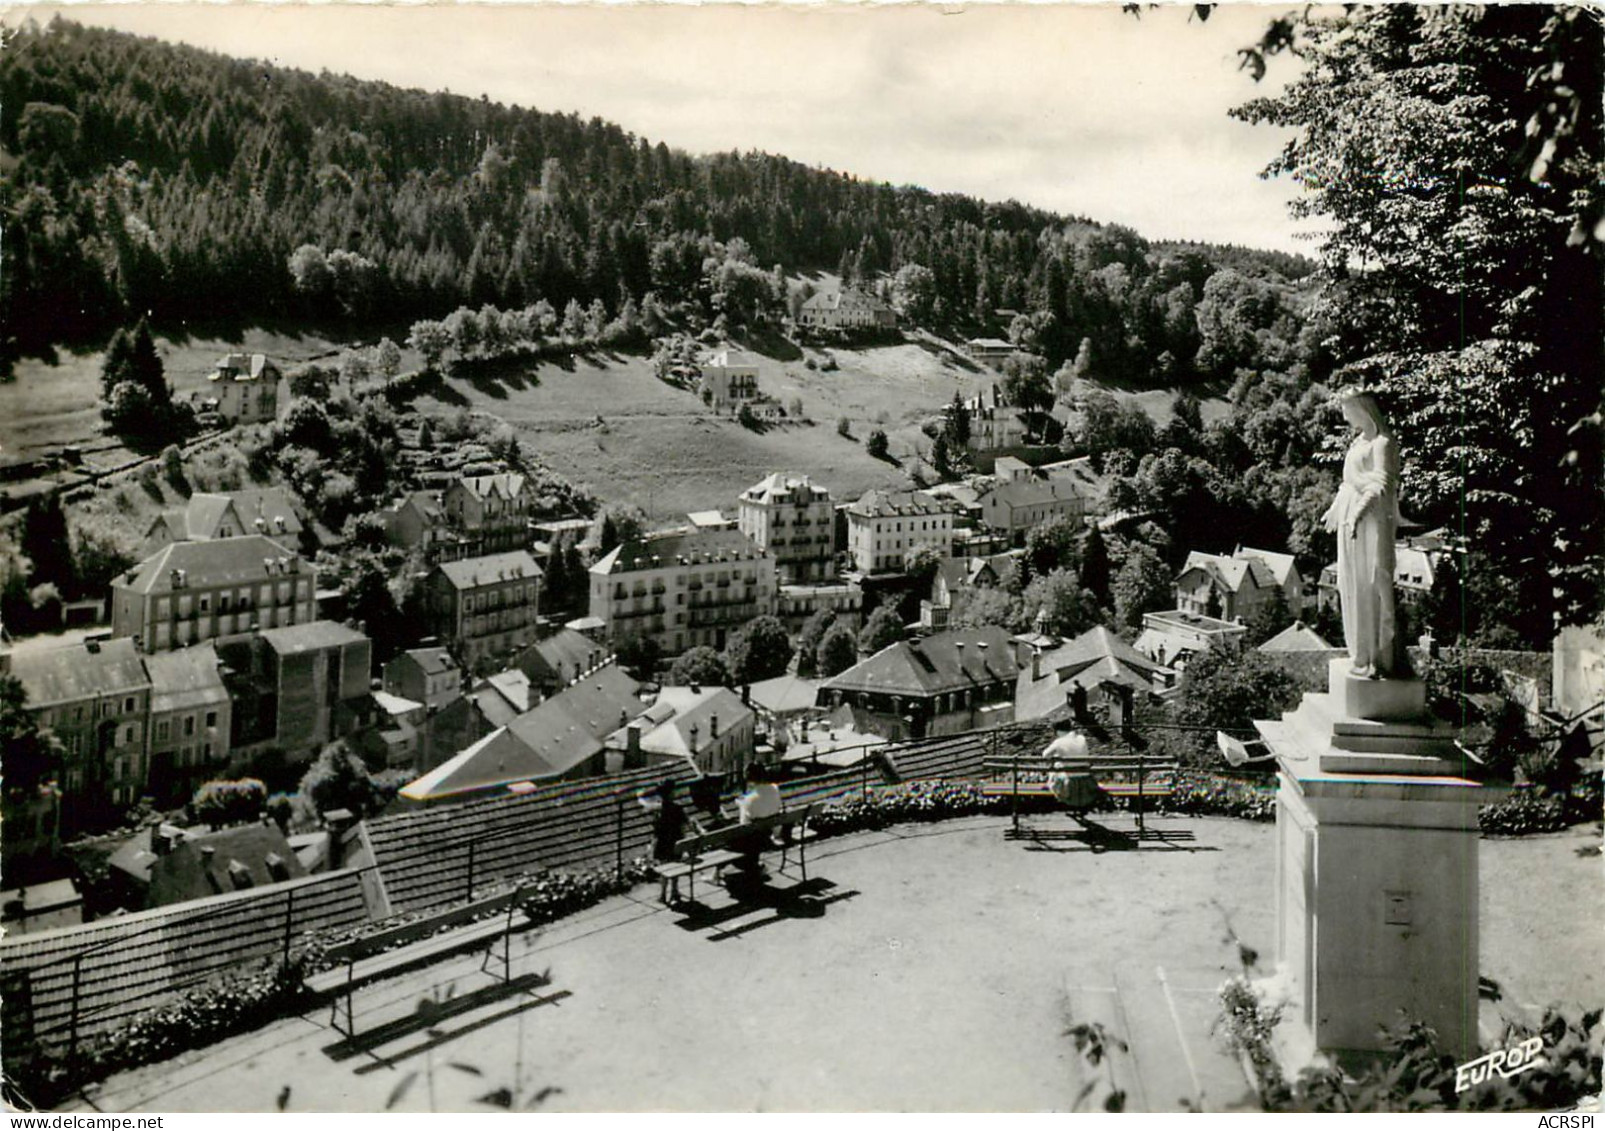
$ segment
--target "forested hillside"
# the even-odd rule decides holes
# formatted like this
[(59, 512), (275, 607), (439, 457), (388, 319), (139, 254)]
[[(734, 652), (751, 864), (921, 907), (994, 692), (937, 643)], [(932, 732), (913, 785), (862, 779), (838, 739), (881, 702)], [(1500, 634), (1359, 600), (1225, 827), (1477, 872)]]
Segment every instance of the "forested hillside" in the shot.
[[(381, 314), (391, 323), (469, 307), (603, 302), (609, 314), (652, 291), (669, 307), (706, 287), (704, 260), (738, 237), (762, 269), (838, 271), (849, 280), (884, 278), (916, 320), (980, 332), (1027, 334), (1052, 367), (1076, 357), (1103, 376), (1162, 384), (1231, 374), (1242, 358), (1242, 335), (1291, 326), (1292, 283), (1313, 265), (1286, 255), (1185, 245), (1151, 246), (1135, 233), (1024, 207), (873, 184), (759, 153), (691, 157), (601, 121), (268, 66), (60, 21), (17, 33), (0, 59), (1, 144), (5, 151), (5, 272), (0, 304), (11, 356), (57, 342), (101, 339), (131, 314), (149, 312), (155, 325), (301, 317), (363, 325)], [(329, 269), (312, 276), (291, 272), (290, 256), (302, 246), (317, 247)]]

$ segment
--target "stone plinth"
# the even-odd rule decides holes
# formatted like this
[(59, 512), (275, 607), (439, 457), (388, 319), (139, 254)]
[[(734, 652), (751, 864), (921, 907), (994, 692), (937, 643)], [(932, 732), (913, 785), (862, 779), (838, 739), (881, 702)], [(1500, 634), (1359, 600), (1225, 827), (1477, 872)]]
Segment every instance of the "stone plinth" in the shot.
[[(1256, 724), (1280, 765), (1277, 823), (1278, 861), (1278, 958), (1292, 991), (1284, 1024), (1298, 1026), (1287, 1046), (1341, 1053), (1379, 1050), (1379, 1030), (1408, 1016), (1433, 1026), (1445, 1052), (1472, 1055), (1477, 1047), (1478, 981), (1478, 805), (1484, 799), (1477, 784), (1465, 778), (1451, 728), (1428, 716), (1419, 681), (1355, 680), (1338, 660), (1327, 694), (1310, 694), (1280, 721)], [(1372, 711), (1372, 717), (1352, 715), (1352, 709)]]

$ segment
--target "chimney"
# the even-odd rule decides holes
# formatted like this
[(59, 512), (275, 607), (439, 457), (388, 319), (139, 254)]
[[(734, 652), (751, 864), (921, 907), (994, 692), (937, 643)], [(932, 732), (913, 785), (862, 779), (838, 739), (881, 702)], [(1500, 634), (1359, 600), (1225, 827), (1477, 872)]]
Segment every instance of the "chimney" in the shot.
[(690, 729), (689, 734), (691, 751), (693, 755), (696, 753), (699, 728), (697, 725), (693, 724)]
[(626, 736), (625, 768), (637, 768), (645, 763), (640, 748), (641, 730), (639, 725), (633, 723), (626, 726), (625, 730)]
[(202, 846), (200, 850), (204, 869), (209, 870), (216, 851), (214, 846)]
[(689, 688), (690, 692), (694, 695), (700, 694), (700, 684), (693, 682)]
[(1033, 682), (1041, 680), (1041, 649), (1033, 646), (1031, 656), (1031, 677)]
[(717, 740), (719, 735), (718, 718), (717, 714), (710, 715), (710, 741)]
[(750, 706), (751, 700), (750, 694), (751, 690), (750, 683), (744, 683), (742, 689), (742, 701), (744, 705)]
[(328, 862), (328, 869), (332, 871), (342, 867), (345, 851), (344, 839), (346, 834), (357, 822), (355, 815), (348, 809), (341, 808), (327, 811), (322, 815), (329, 835)]
[(98, 654), (100, 651), (100, 642), (96, 639), (86, 639), (85, 644), (86, 650), (91, 654)]

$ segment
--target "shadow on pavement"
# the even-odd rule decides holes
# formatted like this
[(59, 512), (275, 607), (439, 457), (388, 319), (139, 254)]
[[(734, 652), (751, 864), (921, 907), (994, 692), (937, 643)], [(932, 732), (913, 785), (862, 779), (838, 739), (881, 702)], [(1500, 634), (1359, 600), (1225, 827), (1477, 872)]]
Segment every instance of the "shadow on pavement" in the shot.
[[(545, 995), (534, 992), (551, 983), (549, 973), (523, 975), (505, 982), (500, 980), (484, 988), (446, 1000), (422, 999), (412, 1013), (326, 1047), (321, 1051), (336, 1063), (363, 1054), (374, 1056), (374, 1062), (356, 1068), (358, 1075), (384, 1067), (445, 1044), (457, 1038), (524, 1011), (563, 1000), (572, 994), (567, 990)], [(476, 1019), (452, 1029), (444, 1029), (444, 1023), (521, 995), (528, 998), (509, 1009)], [(419, 1033), (427, 1033), (429, 1040), (394, 1053), (382, 1054), (374, 1050)]]
[(833, 891), (836, 885), (829, 880), (815, 879), (778, 889), (764, 881), (731, 877), (726, 889), (733, 902), (712, 908), (702, 902), (682, 903), (676, 909), (684, 916), (675, 923), (682, 931), (699, 932), (741, 919), (765, 908), (773, 911), (773, 915), (709, 934), (710, 941), (720, 941), (786, 920), (822, 918), (829, 904), (851, 898), (859, 894), (856, 890)]

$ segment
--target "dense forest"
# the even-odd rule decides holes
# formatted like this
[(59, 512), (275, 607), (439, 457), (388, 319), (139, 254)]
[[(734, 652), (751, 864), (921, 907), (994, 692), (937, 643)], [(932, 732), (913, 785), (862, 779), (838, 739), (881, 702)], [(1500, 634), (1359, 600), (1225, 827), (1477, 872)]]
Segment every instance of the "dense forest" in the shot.
[[(1111, 587), (1099, 604), (1136, 610), (1187, 550), (1284, 545), (1315, 569), (1334, 552), (1319, 524), (1342, 445), (1329, 391), (1356, 382), (1377, 392), (1401, 434), (1405, 511), (1423, 526), (1447, 526), (1467, 549), (1433, 618), (1443, 637), (1545, 646), (1555, 625), (1598, 616), (1602, 544), (1600, 453), (1605, 336), (1601, 275), (1605, 214), (1599, 14), (1583, 9), (1514, 5), (1361, 8), (1269, 18), (1266, 39), (1243, 52), (1251, 74), (1296, 55), (1303, 67), (1279, 95), (1247, 101), (1238, 116), (1294, 131), (1268, 172), (1300, 183), (1300, 211), (1326, 222), (1320, 262), (1238, 249), (1147, 241), (1129, 230), (1006, 204), (873, 184), (758, 153), (689, 157), (603, 122), (264, 66), (63, 22), (18, 31), (0, 60), (5, 270), (0, 283), (7, 357), (66, 341), (98, 341), (147, 310), (155, 327), (302, 319), (360, 330), (452, 316), (459, 339), (489, 309), (566, 337), (652, 323), (658, 312), (719, 310), (721, 289), (748, 286), (778, 305), (788, 275), (822, 269), (882, 290), (917, 324), (1004, 334), (1040, 354), (1038, 378), (1083, 376), (1183, 389), (1169, 427), (1098, 396), (1085, 398), (1064, 445), (1113, 473), (1115, 506), (1155, 518), (1143, 537), (1109, 545)], [(1230, 416), (1205, 428), (1187, 389), (1229, 390)]]
[[(696, 296), (706, 259), (736, 239), (763, 270), (840, 272), (848, 280), (901, 279), (920, 322), (1026, 335), (1052, 367), (1078, 356), (1105, 376), (1163, 383), (1231, 374), (1241, 351), (1230, 341), (1209, 349), (1198, 329), (1248, 317), (1262, 331), (1297, 305), (1291, 284), (1314, 266), (1290, 255), (1184, 244), (1151, 246), (1134, 232), (1020, 206), (869, 183), (760, 153), (690, 157), (601, 121), (237, 60), (59, 20), (17, 31), (0, 60), (0, 143), (5, 149), (5, 272), (0, 298), (9, 357), (65, 341), (102, 340), (114, 325), (147, 313), (156, 327), (304, 317), (353, 325), (443, 316), (457, 307), (603, 304), (608, 315), (651, 294), (668, 307)], [(326, 271), (295, 272), (290, 261), (299, 248), (313, 248)]]

